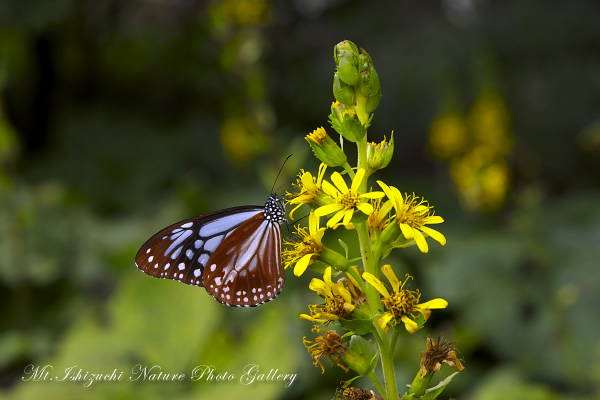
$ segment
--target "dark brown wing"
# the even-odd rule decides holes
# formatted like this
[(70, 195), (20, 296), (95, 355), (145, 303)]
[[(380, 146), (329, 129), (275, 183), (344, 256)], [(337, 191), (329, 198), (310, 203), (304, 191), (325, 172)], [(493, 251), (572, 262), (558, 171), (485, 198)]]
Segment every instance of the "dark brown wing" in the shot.
[(211, 255), (219, 246), (225, 237), (232, 232), (245, 221), (260, 213), (262, 215), (263, 207), (253, 206), (244, 206), (219, 211), (183, 220), (164, 229), (152, 236), (139, 250), (135, 259), (136, 266), (149, 275), (164, 279), (171, 279), (197, 286), (203, 286), (202, 276), (205, 266)]
[(203, 277), (206, 290), (218, 301), (230, 306), (256, 306), (273, 299), (281, 292), (285, 279), (281, 256), (281, 233), (279, 224), (275, 221), (267, 220), (262, 212), (243, 223), (228, 235), (213, 253), (206, 264)]

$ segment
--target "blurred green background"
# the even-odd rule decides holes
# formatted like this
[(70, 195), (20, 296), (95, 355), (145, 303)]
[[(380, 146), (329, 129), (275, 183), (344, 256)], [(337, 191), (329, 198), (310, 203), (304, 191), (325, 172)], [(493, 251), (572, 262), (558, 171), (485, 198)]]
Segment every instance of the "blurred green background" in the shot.
[[(371, 53), (381, 81), (383, 97), (369, 132), (371, 141), (379, 141), (393, 130), (397, 148), (391, 165), (377, 176), (391, 185), (424, 196), (447, 221), (439, 227), (449, 241), (443, 248), (433, 243), (427, 256), (410, 247), (390, 260), (400, 273), (411, 272), (425, 300), (441, 296), (449, 301), (448, 309), (434, 313), (425, 330), (401, 340), (397, 353), (400, 384), (413, 379), (427, 334), (455, 339), (466, 367), (441, 398), (482, 399), (592, 399), (600, 396), (600, 88), (600, 5), (595, 1), (450, 0), (373, 2), (334, 0), (255, 1), (129, 0), (38, 0), (25, 2), (0, 0), (0, 292), (2, 303), (0, 330), (0, 397), (8, 399), (118, 398), (329, 399), (340, 381), (352, 376), (329, 364), (325, 376), (311, 364), (301, 337), (313, 337), (309, 324), (295, 317), (319, 299), (307, 290), (312, 273), (296, 279), (289, 271), (287, 285), (278, 299), (260, 308), (230, 309), (217, 303), (200, 288), (149, 278), (132, 264), (138, 247), (159, 228), (192, 215), (241, 204), (263, 204), (284, 158), (293, 153), (279, 181), (287, 191), (299, 168), (315, 171), (317, 166), (302, 136), (327, 122), (332, 97), (333, 45), (346, 38)], [(281, 383), (127, 382), (132, 367), (138, 363), (189, 376), (194, 366), (207, 364), (239, 376), (247, 363), (300, 375), (289, 389)], [(52, 365), (58, 377), (70, 366), (93, 372), (124, 371), (124, 382), (96, 383), (86, 389), (81, 383), (23, 381), (26, 365)]]

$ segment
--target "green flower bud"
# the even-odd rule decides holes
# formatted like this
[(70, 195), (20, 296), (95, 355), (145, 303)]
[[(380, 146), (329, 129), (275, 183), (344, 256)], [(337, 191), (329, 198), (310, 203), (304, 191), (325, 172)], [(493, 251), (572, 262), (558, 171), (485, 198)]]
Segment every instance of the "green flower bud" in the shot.
[(332, 103), (331, 109), (331, 113), (329, 116), (329, 120), (332, 127), (337, 133), (342, 134), (342, 127), (343, 113), (346, 108), (343, 104), (338, 101)]
[(378, 107), (381, 97), (381, 89), (378, 75), (373, 65), (371, 58), (366, 51), (362, 50), (362, 52), (359, 56), (359, 70), (360, 74), (359, 85), (359, 90), (362, 95), (367, 98), (366, 105), (366, 109), (367, 113), (371, 113)]
[(427, 372), (423, 377), (420, 370), (419, 370), (411, 385), (410, 390), (411, 394), (418, 396), (423, 396), (428, 388), (431, 380), (435, 372)]
[(397, 239), (401, 232), (399, 227), (397, 223), (394, 222), (390, 223), (385, 227), (380, 236), (380, 241), (383, 243), (387, 244), (392, 242)]
[(337, 73), (342, 81), (349, 85), (356, 85), (359, 79), (358, 62), (358, 49), (354, 43), (346, 40), (339, 43), (334, 47), (334, 58), (337, 68)]
[(341, 103), (351, 105), (355, 103), (355, 97), (354, 88), (341, 80), (337, 72), (334, 75), (333, 88), (333, 92), (335, 99)]
[(311, 147), (313, 152), (317, 158), (328, 166), (331, 167), (344, 166), (347, 160), (345, 153), (341, 149), (326, 132), (324, 128), (320, 127), (315, 130), (306, 136), (305, 138)]
[(349, 261), (341, 254), (325, 246), (324, 248), (320, 255), (319, 254), (319, 259), (326, 264), (333, 266), (336, 269), (340, 271), (346, 271), (349, 266)]
[(351, 142), (357, 142), (363, 138), (366, 133), (366, 128), (362, 125), (357, 116), (356, 112), (352, 110), (345, 110), (342, 115), (342, 119), (341, 124), (342, 130), (341, 135), (347, 140)]
[(386, 142), (385, 137), (381, 143), (375, 143), (367, 142), (367, 163), (369, 168), (373, 170), (384, 168), (389, 164), (392, 158), (394, 148), (393, 131), (392, 133), (390, 143)]
[(345, 365), (356, 372), (361, 376), (366, 376), (373, 368), (371, 361), (361, 354), (355, 351), (350, 348), (347, 348), (346, 352), (340, 357), (340, 361)]

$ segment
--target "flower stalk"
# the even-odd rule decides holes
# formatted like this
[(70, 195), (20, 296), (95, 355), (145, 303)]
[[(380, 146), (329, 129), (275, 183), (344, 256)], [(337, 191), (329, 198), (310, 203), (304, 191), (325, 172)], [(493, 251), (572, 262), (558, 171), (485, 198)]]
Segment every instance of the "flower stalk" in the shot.
[[(379, 78), (370, 55), (350, 41), (343, 41), (334, 47), (335, 73), (333, 79), (333, 93), (336, 101), (331, 104), (329, 122), (341, 141), (356, 143), (357, 157), (355, 166), (351, 166), (341, 146), (321, 127), (308, 134), (306, 140), (321, 164), (317, 175), (301, 170), (293, 192), (286, 194), (286, 201), (294, 206), (289, 218), (302, 207), (308, 207), (309, 229), (297, 227), (296, 240), (287, 241), (283, 256), (285, 267), (293, 267), (295, 275), (299, 276), (309, 269), (323, 273), (323, 279), (313, 277), (309, 286), (321, 299), (321, 303), (308, 305), (309, 313), (299, 316), (316, 324), (313, 330), (321, 335), (313, 340), (303, 339), (316, 365), (325, 371), (324, 358), (328, 358), (343, 369), (370, 378), (377, 393), (359, 388), (344, 390), (345, 397), (373, 393), (373, 398), (397, 400), (399, 396), (394, 360), (394, 350), (403, 334), (413, 334), (424, 327), (433, 310), (446, 308), (449, 303), (439, 297), (422, 303), (420, 290), (410, 288), (408, 282), (413, 278), (406, 273), (401, 281), (390, 264), (381, 265), (392, 251), (415, 247), (423, 254), (429, 251), (428, 237), (442, 245), (446, 244), (446, 236), (429, 225), (441, 224), (444, 220), (433, 212), (433, 207), (421, 196), (400, 192), (397, 188), (382, 181), (369, 182), (370, 175), (389, 166), (394, 152), (394, 135), (379, 142), (368, 142), (368, 130), (381, 98)], [(403, 398), (434, 398), (442, 391), (429, 387), (431, 378), (443, 363), (462, 369), (454, 348), (428, 339), (427, 350), (411, 389)], [(354, 230), (359, 249), (351, 249), (344, 241), (338, 240), (344, 251), (329, 246), (324, 237), (335, 234), (338, 229)], [(378, 362), (383, 372), (384, 382), (380, 382), (373, 371)], [(336, 329), (346, 331), (342, 336)]]

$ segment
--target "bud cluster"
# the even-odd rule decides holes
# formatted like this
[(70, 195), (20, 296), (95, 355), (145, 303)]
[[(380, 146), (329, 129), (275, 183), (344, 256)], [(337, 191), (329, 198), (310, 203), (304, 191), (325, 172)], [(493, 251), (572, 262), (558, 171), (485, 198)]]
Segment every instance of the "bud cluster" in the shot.
[[(394, 145), (392, 136), (389, 143), (384, 139), (380, 144), (366, 143), (366, 133), (372, 119), (374, 110), (378, 107), (381, 97), (381, 90), (378, 76), (370, 56), (364, 49), (360, 49), (350, 41), (346, 40), (337, 44), (334, 48), (334, 59), (336, 66), (333, 82), (333, 93), (336, 101), (332, 103), (329, 121), (333, 129), (344, 139), (349, 142), (367, 144), (367, 164), (362, 166), (367, 170), (369, 175), (375, 170), (383, 168), (388, 165), (392, 157)], [(319, 128), (306, 137), (316, 157), (329, 167), (347, 166), (347, 160), (343, 151), (327, 134), (323, 128)]]

